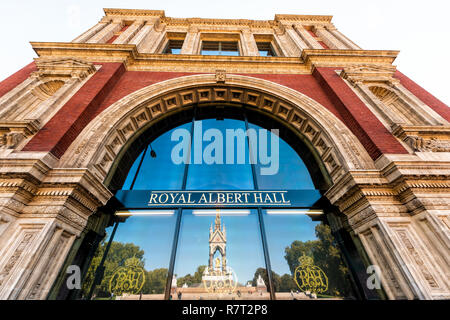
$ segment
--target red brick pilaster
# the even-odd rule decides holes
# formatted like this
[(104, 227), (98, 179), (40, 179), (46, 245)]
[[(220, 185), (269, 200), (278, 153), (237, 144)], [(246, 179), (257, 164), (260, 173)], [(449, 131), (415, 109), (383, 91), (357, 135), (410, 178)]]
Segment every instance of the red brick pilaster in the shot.
[(87, 124), (94, 118), (102, 102), (112, 89), (125, 71), (125, 66), (121, 63), (100, 63), (102, 66), (75, 94), (56, 114), (32, 139), (23, 149), (25, 151), (49, 151), (57, 157), (61, 157), (73, 141)]
[(360, 141), (366, 149), (371, 157), (375, 160), (381, 155), (385, 153), (393, 153), (404, 154), (408, 152), (405, 149), (396, 139), (384, 126), (335, 71), (335, 68), (315, 68), (313, 75), (333, 102), (340, 114), (344, 122)]
[(445, 104), (431, 94), (413, 81), (397, 70), (394, 77), (400, 80), (401, 85), (407, 89), (420, 100), (431, 108), (445, 119), (450, 122), (450, 107)]

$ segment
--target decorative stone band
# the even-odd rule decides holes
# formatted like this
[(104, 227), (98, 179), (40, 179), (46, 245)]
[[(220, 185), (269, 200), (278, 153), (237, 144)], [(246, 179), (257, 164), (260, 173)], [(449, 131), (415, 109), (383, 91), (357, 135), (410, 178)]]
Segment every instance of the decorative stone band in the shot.
[(409, 126), (395, 125), (393, 129), (393, 134), (408, 144), (414, 152), (450, 152), (450, 126)]

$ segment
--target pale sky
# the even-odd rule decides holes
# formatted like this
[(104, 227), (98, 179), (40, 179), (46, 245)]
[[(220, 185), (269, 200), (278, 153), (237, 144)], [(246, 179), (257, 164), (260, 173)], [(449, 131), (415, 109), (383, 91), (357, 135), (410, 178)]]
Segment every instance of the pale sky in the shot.
[(103, 15), (103, 8), (123, 8), (165, 10), (166, 16), (178, 17), (228, 18), (266, 20), (273, 19), (275, 14), (307, 14), (334, 15), (333, 22), (337, 28), (364, 49), (376, 49), (401, 50), (400, 54), (394, 64), (405, 74), (445, 103), (450, 106), (450, 91), (448, 77), (450, 70), (448, 62), (450, 50), (450, 29), (449, 16), (450, 2), (446, 0), (378, 0), (374, 1), (356, 0), (313, 0), (307, 1), (295, 0), (261, 0), (257, 1), (235, 0), (168, 0), (164, 1), (114, 0), (105, 1), (71, 0), (43, 0), (39, 1), (25, 0), (7, 1), (0, 1), (2, 40), (2, 48), (0, 55), (0, 79), (2, 80), (32, 61), (36, 56), (28, 41), (59, 42), (68, 42), (98, 22)]

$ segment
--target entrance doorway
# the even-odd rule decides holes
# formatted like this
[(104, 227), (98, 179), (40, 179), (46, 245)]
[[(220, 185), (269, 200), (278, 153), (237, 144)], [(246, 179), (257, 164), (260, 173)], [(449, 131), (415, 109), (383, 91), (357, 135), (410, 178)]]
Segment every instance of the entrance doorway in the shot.
[[(131, 166), (121, 188), (115, 195), (121, 204), (114, 216), (114, 224), (106, 230), (107, 235), (96, 251), (84, 279), (82, 294), (84, 299), (290, 299), (343, 299), (355, 297), (349, 270), (327, 223), (327, 206), (320, 188), (326, 179), (317, 175), (320, 169), (312, 166), (312, 156), (305, 150), (294, 147), (278, 132), (262, 126), (258, 117), (248, 116), (244, 108), (215, 108), (214, 118), (208, 109), (193, 112), (191, 120), (169, 129), (147, 143)], [(187, 149), (183, 149), (183, 138), (188, 140)], [(244, 133), (244, 138), (240, 140), (239, 133)]]

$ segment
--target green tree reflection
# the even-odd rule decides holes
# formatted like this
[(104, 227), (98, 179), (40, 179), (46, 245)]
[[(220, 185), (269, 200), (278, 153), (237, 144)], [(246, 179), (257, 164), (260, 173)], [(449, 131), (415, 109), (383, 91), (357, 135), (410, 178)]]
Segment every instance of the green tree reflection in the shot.
[[(140, 247), (132, 243), (127, 243), (115, 242), (113, 241), (104, 264), (104, 272), (102, 280), (96, 287), (94, 294), (96, 298), (109, 297), (112, 295), (109, 291), (109, 282), (114, 273), (119, 267), (123, 266), (126, 260), (134, 257), (140, 260), (140, 266), (143, 268), (145, 264), (144, 255), (144, 250), (140, 249)], [(146, 278), (142, 290), (142, 294), (160, 294), (164, 292), (168, 271), (166, 268), (160, 268), (150, 271), (145, 270)], [(106, 244), (104, 240), (99, 246), (93, 258), (82, 286), (83, 295), (87, 295), (91, 286), (92, 286), (96, 271), (100, 263), (106, 248)]]
[(339, 250), (334, 241), (334, 237), (332, 236), (330, 227), (324, 224), (318, 224), (315, 229), (317, 240), (310, 240), (305, 242), (301, 241), (294, 241), (290, 246), (285, 248), (285, 258), (289, 266), (291, 273), (294, 274), (296, 268), (299, 264), (297, 259), (304, 254), (313, 258), (314, 260), (314, 264), (322, 269), (328, 277), (329, 283), (329, 288), (326, 294), (341, 297), (350, 295), (351, 290), (348, 278), (348, 269), (344, 264), (341, 258)]

